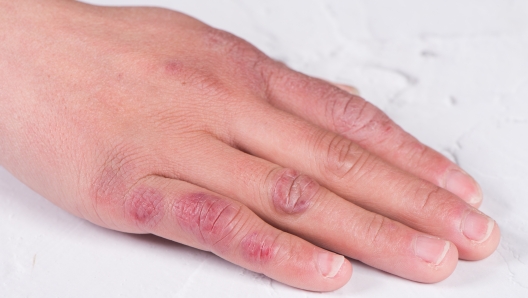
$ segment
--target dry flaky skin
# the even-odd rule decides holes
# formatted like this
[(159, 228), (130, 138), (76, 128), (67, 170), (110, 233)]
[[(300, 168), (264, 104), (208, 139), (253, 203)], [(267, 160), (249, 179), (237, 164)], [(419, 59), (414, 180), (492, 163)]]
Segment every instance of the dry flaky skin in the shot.
[(476, 260), (488, 256), (497, 246), (500, 237), (497, 225), (476, 209), (483, 197), (476, 182), (450, 161), (407, 134), (378, 109), (348, 89), (299, 74), (274, 61), (244, 41), (177, 12), (153, 8), (102, 8), (69, 1), (0, 1), (0, 164), (41, 194), (69, 212), (102, 226), (130, 233), (151, 233), (200, 249), (209, 250), (234, 263), (296, 287), (324, 292), (343, 286), (350, 277), (353, 268), (339, 253), (397, 275), (421, 282), (434, 282), (446, 278), (454, 269), (458, 258)]

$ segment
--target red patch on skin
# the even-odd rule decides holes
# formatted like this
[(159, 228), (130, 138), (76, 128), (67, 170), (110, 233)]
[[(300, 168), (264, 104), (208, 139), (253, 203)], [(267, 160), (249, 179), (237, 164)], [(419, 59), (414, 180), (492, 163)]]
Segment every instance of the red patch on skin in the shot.
[(299, 174), (297, 171), (290, 169), (285, 169), (280, 172), (279, 177), (276, 181), (272, 194), (272, 200), (275, 208), (285, 213), (294, 214), (304, 212), (311, 205), (312, 201), (320, 186), (317, 182), (307, 176)]
[(139, 172), (135, 163), (130, 161), (127, 154), (121, 152), (133, 152), (123, 147), (118, 154), (114, 155), (105, 162), (103, 168), (99, 171), (95, 173), (95, 178), (89, 189), (89, 200), (92, 205), (95, 218), (90, 219), (99, 224), (107, 227), (123, 229), (119, 224), (116, 226), (115, 218), (123, 218), (124, 213), (125, 197), (135, 182), (140, 179)]
[(165, 68), (166, 73), (173, 76), (181, 76), (182, 73), (184, 69), (184, 66), (182, 62), (178, 61), (170, 61), (166, 63)]
[(231, 247), (232, 239), (235, 235), (234, 231), (238, 221), (236, 219), (241, 207), (233, 204), (227, 200), (212, 195), (200, 193), (186, 195), (175, 203), (172, 211), (177, 221), (181, 228), (212, 249), (224, 251)]
[(255, 262), (260, 264), (265, 263), (273, 259), (276, 255), (278, 250), (278, 246), (276, 243), (275, 238), (266, 234), (256, 232), (252, 232), (244, 237), (241, 243), (242, 254), (248, 261), (253, 263)]
[(164, 197), (159, 190), (149, 187), (138, 187), (133, 190), (126, 200), (125, 207), (126, 216), (132, 219), (132, 220), (139, 228), (149, 230), (155, 227), (161, 220), (164, 214)]

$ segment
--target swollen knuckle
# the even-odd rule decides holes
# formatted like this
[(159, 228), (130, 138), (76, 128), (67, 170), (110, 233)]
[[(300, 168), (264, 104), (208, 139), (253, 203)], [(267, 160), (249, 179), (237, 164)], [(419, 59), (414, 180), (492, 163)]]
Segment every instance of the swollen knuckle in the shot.
[(297, 214), (306, 211), (314, 202), (317, 193), (320, 188), (319, 184), (315, 180), (292, 169), (280, 169), (278, 170), (274, 170), (269, 183), (270, 187), (268, 192), (267, 199), (271, 198), (272, 204), (276, 212), (288, 214)]
[(325, 158), (323, 156), (323, 173), (327, 173), (330, 179), (334, 180), (336, 179), (340, 180), (344, 178), (351, 178), (360, 176), (363, 172), (367, 171), (367, 167), (370, 165), (371, 154), (364, 150), (349, 140), (338, 135), (333, 135), (326, 145), (327, 149)]
[(175, 202), (172, 209), (176, 220), (182, 229), (199, 241), (211, 248), (227, 249), (241, 227), (244, 221), (242, 215), (242, 206), (233, 203), (221, 198), (205, 193), (193, 193), (184, 195)]

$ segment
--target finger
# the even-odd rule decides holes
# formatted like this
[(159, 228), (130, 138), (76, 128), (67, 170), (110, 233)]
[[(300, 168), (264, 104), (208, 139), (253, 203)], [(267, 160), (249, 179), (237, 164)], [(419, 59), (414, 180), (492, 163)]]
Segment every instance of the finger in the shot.
[(476, 207), (480, 206), (482, 199), (482, 192), (475, 180), (455, 164), (436, 151), (422, 144), (392, 121), (379, 109), (352, 93), (343, 91), (321, 80), (315, 79), (290, 70), (284, 67), (278, 67), (275, 75), (270, 76), (269, 89), (269, 100), (275, 106), (281, 109), (297, 115), (319, 126), (342, 135), (355, 142), (365, 149), (379, 156), (394, 165), (402, 169), (449, 191)]
[(254, 109), (251, 117), (243, 118), (238, 125), (235, 144), (245, 151), (283, 166), (296, 169), (309, 175), (338, 195), (355, 203), (373, 212), (381, 214), (421, 231), (453, 242), (457, 247), (461, 258), (474, 260), (484, 258), (493, 252), (497, 246), (500, 236), (495, 222), (452, 194), (419, 178), (408, 174), (388, 164), (344, 137), (318, 128), (302, 120), (278, 110)]
[(234, 199), (248, 207), (267, 222), (322, 247), (359, 260), (367, 264), (391, 273), (420, 282), (437, 282), (449, 276), (455, 268), (458, 258), (456, 247), (449, 242), (417, 231), (379, 215), (365, 210), (341, 198), (322, 187), (314, 180), (291, 169), (286, 169), (264, 160), (241, 152), (215, 139), (211, 139), (207, 146), (208, 154), (198, 153), (186, 157), (184, 163), (177, 166), (172, 174)]
[(352, 270), (351, 265), (344, 257), (317, 247), (299, 238), (276, 229), (265, 223), (246, 207), (237, 202), (188, 183), (158, 176), (149, 176), (136, 183), (125, 195), (123, 203), (108, 207), (103, 213), (112, 218), (122, 230), (140, 233), (150, 233), (203, 250), (210, 251), (227, 260), (250, 270), (264, 274), (274, 279), (292, 286), (314, 291), (330, 291), (341, 287), (349, 280)]

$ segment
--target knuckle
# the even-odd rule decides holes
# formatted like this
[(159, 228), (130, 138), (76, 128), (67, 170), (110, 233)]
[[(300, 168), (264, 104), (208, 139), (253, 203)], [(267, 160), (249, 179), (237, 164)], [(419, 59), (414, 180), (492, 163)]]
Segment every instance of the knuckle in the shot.
[(281, 234), (273, 236), (264, 232), (253, 231), (244, 236), (241, 241), (240, 244), (242, 255), (247, 261), (258, 266), (264, 265), (272, 260), (277, 260), (277, 257), (287, 255), (286, 250), (286, 246), (281, 245), (279, 240)]
[(147, 231), (151, 230), (156, 227), (158, 223), (162, 220), (165, 211), (164, 204), (164, 196), (158, 189), (140, 184), (138, 186), (134, 186), (130, 192), (125, 196), (125, 217), (127, 220), (141, 229)]
[(424, 183), (424, 184), (416, 189), (414, 195), (417, 206), (417, 210), (420, 212), (424, 212), (424, 214), (431, 214), (431, 212), (436, 213), (437, 210), (442, 208), (445, 202), (441, 197), (442, 193), (441, 189), (438, 187), (429, 185)]
[(201, 193), (194, 193), (185, 195), (173, 204), (173, 212), (177, 222), (183, 230), (202, 243), (209, 247), (222, 250), (228, 249), (231, 245), (232, 240), (240, 229), (244, 222), (242, 215), (242, 207), (226, 200), (209, 194)]
[(222, 51), (228, 51), (232, 48), (237, 47), (241, 42), (242, 44), (242, 40), (234, 35), (228, 32), (210, 27), (205, 27), (203, 37), (204, 44), (213, 50)]
[(226, 61), (221, 66), (231, 75), (234, 80), (244, 83), (248, 88), (264, 97), (267, 92), (267, 83), (272, 73), (273, 68), (271, 61), (267, 56), (252, 45), (244, 40), (230, 33), (209, 27), (205, 30), (204, 39), (204, 46), (209, 49), (218, 57), (220, 61)]
[(274, 209), (280, 213), (293, 214), (301, 213), (308, 209), (314, 202), (314, 199), (320, 187), (316, 181), (305, 175), (303, 175), (292, 169), (280, 169), (272, 176), (271, 189), (271, 195), (271, 199)]
[[(444, 223), (457, 221), (460, 217), (468, 208), (467, 204), (463, 202), (446, 191), (439, 187), (427, 184), (418, 188), (415, 193), (416, 213), (423, 215), (422, 219), (432, 223), (432, 228), (437, 228), (434, 223), (438, 223), (439, 222)], [(434, 221), (430, 220), (434, 217)]]
[(396, 149), (395, 151), (403, 158), (411, 162), (410, 166), (417, 166), (421, 164), (429, 159), (429, 153), (428, 147), (416, 140), (416, 139), (412, 138), (411, 140), (406, 141), (402, 141)]
[(332, 99), (328, 100), (327, 109), (333, 122), (334, 130), (338, 133), (346, 136), (359, 142), (374, 138), (379, 142), (390, 136), (394, 130), (394, 126), (388, 117), (380, 110), (372, 104), (357, 96), (353, 95), (347, 95), (346, 97), (340, 96), (334, 96)]
[(312, 78), (293, 71), (286, 66), (279, 63), (281, 62), (276, 62), (275, 65), (278, 65), (277, 70), (274, 74), (272, 78), (272, 84), (279, 86), (283, 86), (286, 92), (295, 93), (300, 91), (305, 90), (312, 93), (317, 93), (314, 92), (316, 88), (315, 79)]
[(124, 200), (127, 195), (134, 185), (144, 177), (147, 177), (141, 169), (141, 164), (143, 163), (144, 157), (126, 146), (119, 146), (106, 155), (107, 157), (100, 168), (94, 172), (87, 194), (88, 204), (86, 208), (95, 213), (98, 220), (104, 223), (107, 216), (116, 216), (122, 214)]
[(391, 220), (379, 214), (373, 214), (367, 225), (365, 230), (365, 234), (363, 238), (366, 242), (367, 246), (374, 249), (383, 247), (386, 242), (387, 238), (391, 238), (391, 235), (395, 233), (397, 229), (395, 223)]
[(270, 59), (263, 53), (247, 42), (227, 32), (209, 27), (199, 29), (196, 33), (199, 46), (207, 51), (203, 53), (206, 57), (198, 61), (194, 58), (174, 56), (164, 60), (148, 60), (148, 63), (154, 63), (157, 75), (164, 82), (169, 84), (172, 91), (179, 92), (184, 91), (190, 93), (195, 98), (201, 100), (192, 102), (207, 106), (213, 104), (221, 109), (227, 103), (239, 102), (242, 96), (246, 99), (247, 95), (242, 89), (250, 90), (253, 94), (265, 97), (267, 90), (269, 77), (272, 69)]
[(186, 62), (176, 59), (171, 59), (163, 62), (163, 76), (169, 80), (178, 82), (181, 88), (185, 88), (188, 92), (192, 92), (201, 98), (215, 98), (224, 97), (230, 95), (229, 88), (224, 83), (224, 81), (219, 77), (214, 72), (199, 68)]
[(358, 178), (364, 173), (368, 172), (368, 167), (372, 164), (370, 161), (372, 155), (347, 139), (338, 135), (333, 135), (330, 140), (326, 142), (327, 151), (322, 163), (323, 169), (322, 173), (327, 173), (328, 178), (333, 180), (353, 177)]
[(252, 61), (257, 61), (266, 56), (252, 45), (244, 40), (228, 32), (210, 27), (204, 28), (203, 43), (206, 48), (232, 61), (242, 63)]
[(90, 197), (91, 200), (98, 204), (104, 205), (108, 205), (114, 201), (119, 197), (119, 194), (124, 194), (126, 190), (126, 186), (124, 172), (123, 167), (133, 167), (131, 164), (124, 162), (122, 156), (114, 156), (105, 162), (103, 169), (96, 175), (97, 177), (91, 186)]

